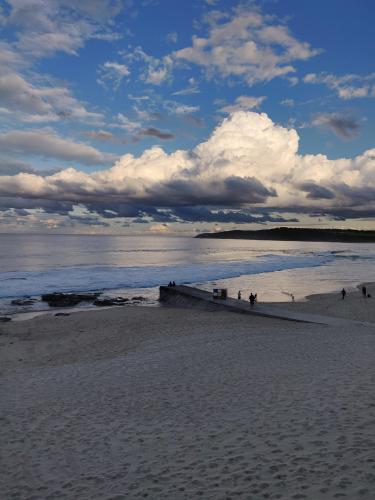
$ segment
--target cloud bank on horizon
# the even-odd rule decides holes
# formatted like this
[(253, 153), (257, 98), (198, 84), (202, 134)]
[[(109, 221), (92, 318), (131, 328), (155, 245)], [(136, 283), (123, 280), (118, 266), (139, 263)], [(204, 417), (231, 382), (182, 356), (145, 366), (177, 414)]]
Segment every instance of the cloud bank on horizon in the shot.
[[(117, 230), (155, 224), (164, 231), (171, 223), (230, 224), (296, 222), (303, 216), (337, 219), (375, 219), (375, 151), (372, 132), (375, 120), (375, 78), (367, 57), (357, 43), (352, 8), (360, 18), (362, 39), (372, 40), (371, 21), (375, 16), (374, 8), (341, 6), (342, 16), (336, 23), (337, 35), (351, 26), (353, 42), (337, 52), (329, 19), (335, 15), (334, 5), (327, 7), (321, 2), (297, 7), (292, 0), (263, 6), (244, 1), (228, 9), (225, 2), (196, 2), (195, 6), (185, 5), (174, 12), (164, 2), (146, 2), (135, 8), (131, 2), (116, 0), (68, 0), (7, 0), (0, 9), (0, 225), (5, 230), (52, 228), (72, 230), (87, 227)], [(358, 52), (351, 72), (337, 61), (350, 50)], [(318, 37), (299, 21), (305, 19), (321, 23)], [(323, 9), (327, 18), (326, 26), (321, 15)], [(292, 10), (295, 18), (285, 20)]]
[(115, 204), (147, 207), (151, 209), (181, 207), (194, 205), (232, 207), (251, 206), (299, 211), (322, 209), (336, 213), (344, 212), (349, 208), (360, 215), (365, 202), (367, 210), (375, 210), (375, 147), (352, 159), (329, 160), (325, 155), (299, 155), (298, 150), (299, 137), (297, 131), (277, 125), (264, 113), (236, 111), (218, 125), (207, 141), (199, 144), (192, 151), (178, 150), (168, 154), (159, 145), (146, 150), (138, 158), (130, 154), (124, 155), (109, 169), (88, 173), (73, 168), (69, 168), (47, 176), (42, 176), (35, 173), (20, 173), (1, 177), (0, 194), (35, 201), (35, 208), (39, 208), (39, 199), (101, 206), (116, 215)]

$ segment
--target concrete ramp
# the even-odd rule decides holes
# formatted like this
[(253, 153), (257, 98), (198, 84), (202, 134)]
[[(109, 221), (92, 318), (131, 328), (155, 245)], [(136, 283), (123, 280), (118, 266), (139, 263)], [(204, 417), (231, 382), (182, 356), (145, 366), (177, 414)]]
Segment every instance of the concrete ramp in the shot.
[(328, 325), (338, 325), (347, 324), (348, 322), (363, 325), (364, 323), (360, 322), (356, 322), (344, 319), (290, 311), (264, 303), (260, 304), (256, 302), (252, 307), (247, 301), (230, 298), (224, 299), (214, 299), (211, 292), (183, 285), (176, 286), (160, 286), (160, 302), (171, 306), (180, 307), (192, 307), (200, 309), (213, 311), (220, 310), (252, 315), (273, 318), (290, 321), (308, 323)]

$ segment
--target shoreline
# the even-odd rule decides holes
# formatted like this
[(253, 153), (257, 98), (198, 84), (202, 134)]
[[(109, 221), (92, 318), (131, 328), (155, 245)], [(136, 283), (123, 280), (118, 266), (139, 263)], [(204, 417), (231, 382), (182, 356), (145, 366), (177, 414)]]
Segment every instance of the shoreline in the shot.
[[(354, 289), (346, 288), (347, 295), (343, 301), (340, 290), (334, 293), (322, 294), (314, 294), (306, 297), (305, 301), (288, 302), (284, 304), (285, 308), (292, 311), (316, 314), (359, 321), (363, 321), (375, 324), (375, 282), (366, 282), (358, 284)], [(361, 288), (365, 286), (370, 297), (363, 297)]]
[[(53, 308), (31, 311), (8, 313), (10, 314), (0, 314), (1, 317), (8, 317), (15, 322), (19, 322), (28, 321), (36, 317), (45, 316), (67, 315), (79, 313), (89, 313), (100, 310), (111, 310), (120, 308), (139, 307), (155, 308), (156, 307), (165, 307), (160, 305), (157, 298), (156, 302), (135, 304), (131, 303), (121, 306), (102, 306), (100, 307), (93, 305)], [(318, 314), (322, 312), (318, 304), (319, 301), (329, 299), (330, 303), (341, 294), (339, 289), (338, 291), (320, 294), (311, 294), (299, 299), (295, 301), (290, 300), (281, 302), (263, 302), (272, 305), (302, 312), (314, 312)], [(360, 283), (346, 288), (348, 295), (345, 304), (347, 304), (350, 296), (354, 293), (356, 295), (361, 293), (362, 286), (367, 286), (369, 292), (375, 300), (375, 282), (369, 282), (367, 283)], [(308, 304), (306, 308), (302, 304)]]
[(13, 321), (18, 322), (27, 321), (39, 316), (69, 316), (70, 314), (81, 313), (88, 313), (103, 310), (111, 310), (121, 308), (146, 307), (149, 308), (159, 307), (159, 303), (149, 303), (145, 302), (141, 304), (132, 303), (120, 306), (119, 305), (103, 306), (97, 306), (93, 305), (68, 307), (58, 307), (33, 311), (15, 312), (13, 313), (0, 315), (0, 317), (9, 317)]

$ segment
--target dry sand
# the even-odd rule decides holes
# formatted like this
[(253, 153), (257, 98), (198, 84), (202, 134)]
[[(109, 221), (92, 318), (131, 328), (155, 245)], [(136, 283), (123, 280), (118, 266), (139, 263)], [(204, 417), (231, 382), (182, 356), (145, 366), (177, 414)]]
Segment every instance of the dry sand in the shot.
[(366, 305), (366, 318), (358, 317), (361, 297), (350, 294), (343, 305), (335, 296), (323, 296), (304, 303), (287, 305), (302, 310), (327, 314), (371, 321), (374, 325), (337, 327), (296, 323), (229, 313), (163, 308), (123, 308), (74, 314), (68, 317), (38, 317), (26, 322), (0, 325), (0, 390), (1, 404), (0, 427), (0, 492), (1, 499), (183, 499), (334, 499), (338, 498), (374, 500), (375, 493), (375, 325), (372, 294)]

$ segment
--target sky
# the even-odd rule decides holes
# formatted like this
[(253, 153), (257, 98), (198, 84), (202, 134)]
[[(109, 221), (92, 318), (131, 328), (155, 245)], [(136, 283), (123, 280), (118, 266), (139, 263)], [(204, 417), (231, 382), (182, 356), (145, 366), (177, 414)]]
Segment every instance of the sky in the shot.
[(204, 231), (292, 226), (375, 229), (375, 69), (373, 64), (375, 7), (373, 0), (261, 0), (257, 1), (197, 0), (0, 0), (0, 232), (33, 232), (137, 234), (193, 234)]

